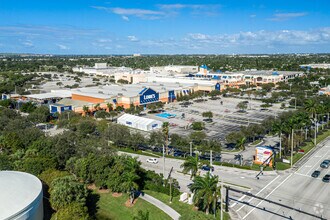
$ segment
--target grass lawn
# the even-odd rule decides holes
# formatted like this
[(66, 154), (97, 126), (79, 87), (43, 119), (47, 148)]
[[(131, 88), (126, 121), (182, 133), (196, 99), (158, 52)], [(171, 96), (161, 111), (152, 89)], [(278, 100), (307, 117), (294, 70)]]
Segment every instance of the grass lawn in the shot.
[[(193, 205), (186, 204), (179, 201), (179, 196), (173, 197), (171, 205), (169, 202), (169, 196), (165, 194), (148, 190), (145, 190), (144, 192), (158, 199), (171, 207), (179, 213), (181, 214), (181, 218), (179, 219), (186, 220), (209, 220), (220, 219), (220, 212), (217, 213), (217, 217), (215, 218), (214, 219), (214, 215), (208, 214), (210, 215), (207, 215), (203, 212), (195, 210)], [(229, 214), (224, 212), (224, 219), (226, 220), (230, 219)]]
[(149, 210), (149, 219), (163, 220), (170, 220), (171, 218), (161, 210), (149, 203), (139, 198), (134, 206), (129, 208), (124, 205), (128, 198), (128, 194), (124, 194), (120, 197), (113, 197), (111, 193), (102, 193), (98, 202), (97, 201), (98, 210), (96, 214), (96, 218), (102, 220), (132, 220), (134, 216), (136, 216), (139, 210), (143, 210), (144, 211)]

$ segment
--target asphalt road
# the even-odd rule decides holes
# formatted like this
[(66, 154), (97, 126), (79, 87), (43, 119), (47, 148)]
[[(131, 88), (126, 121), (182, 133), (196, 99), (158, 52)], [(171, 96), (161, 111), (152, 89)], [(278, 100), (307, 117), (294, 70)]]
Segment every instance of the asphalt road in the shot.
[[(275, 172), (271, 171), (267, 172), (258, 180), (254, 177), (259, 173), (257, 171), (245, 170), (235, 168), (227, 167), (215, 166), (214, 175), (219, 176), (219, 180), (223, 181), (227, 185), (241, 190), (247, 192), (256, 193), (262, 188), (269, 184), (272, 180), (279, 175)], [(186, 175), (181, 172), (182, 168), (179, 167), (183, 162), (183, 160), (168, 158), (166, 158), (165, 165), (165, 176), (167, 177), (172, 166), (173, 169), (172, 177), (178, 180), (180, 187), (180, 191), (185, 192), (189, 192), (187, 185), (193, 181), (190, 179), (190, 175)], [(158, 173), (163, 173), (163, 158), (158, 158), (159, 162), (157, 164), (147, 163), (146, 160), (151, 157), (147, 156), (125, 153), (134, 156), (138, 157), (138, 160), (142, 162), (142, 167), (148, 170), (152, 170)], [(231, 197), (238, 199), (241, 197), (241, 194), (235, 193), (231, 193)], [(205, 171), (201, 171), (201, 175), (205, 174)]]
[[(236, 205), (232, 205), (232, 208), (235, 212), (237, 219), (257, 220), (298, 219), (330, 219), (330, 183), (326, 183), (322, 182), (322, 177), (326, 174), (330, 174), (330, 168), (326, 169), (319, 168), (320, 163), (325, 159), (330, 159), (330, 137), (325, 142), (320, 143), (321, 147), (313, 153), (305, 163), (295, 171), (288, 174), (283, 174), (278, 176), (266, 187), (261, 190), (256, 195), (263, 198), (254, 198), (246, 196)], [(312, 178), (311, 173), (315, 170), (321, 170), (321, 175), (317, 178)]]

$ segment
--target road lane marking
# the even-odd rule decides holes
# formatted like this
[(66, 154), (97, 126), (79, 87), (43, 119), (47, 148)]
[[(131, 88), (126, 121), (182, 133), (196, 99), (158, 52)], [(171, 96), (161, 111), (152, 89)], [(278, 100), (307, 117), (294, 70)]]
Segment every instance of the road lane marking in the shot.
[(290, 178), (293, 174), (292, 172), (289, 176), (276, 187), (261, 201), (251, 210), (241, 219), (244, 219), (254, 211), (262, 202), (266, 199), (276, 190)]
[[(258, 195), (264, 190), (278, 178), (281, 177), (279, 175), (270, 182), (263, 188), (257, 193), (254, 195)], [(245, 205), (241, 206), (238, 210), (235, 211), (238, 212), (247, 205), (243, 204)], [(250, 202), (255, 198), (253, 196), (252, 198), (247, 201)]]
[(330, 152), (330, 150), (329, 150), (316, 162), (318, 163), (315, 163), (312, 167), (306, 174), (307, 175), (315, 166), (319, 164), (321, 160), (323, 160), (324, 157), (328, 157), (328, 155)]

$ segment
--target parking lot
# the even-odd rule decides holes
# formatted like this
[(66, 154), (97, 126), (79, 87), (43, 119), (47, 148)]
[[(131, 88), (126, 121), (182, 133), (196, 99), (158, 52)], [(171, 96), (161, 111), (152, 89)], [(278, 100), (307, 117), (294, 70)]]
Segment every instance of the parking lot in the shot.
[(275, 117), (284, 110), (280, 109), (280, 104), (275, 104), (269, 109), (263, 109), (259, 106), (263, 103), (256, 100), (248, 100), (247, 108), (246, 112), (240, 112), (236, 107), (239, 102), (246, 101), (246, 99), (242, 99), (226, 97), (222, 97), (221, 99), (213, 100), (207, 98), (202, 102), (190, 101), (191, 104), (184, 106), (179, 102), (171, 103), (165, 106), (165, 111), (176, 115), (176, 117), (167, 119), (158, 117), (152, 114), (148, 114), (148, 117), (163, 121), (166, 121), (170, 123), (170, 133), (176, 133), (180, 135), (189, 135), (191, 132), (190, 125), (196, 121), (203, 121), (202, 113), (210, 110), (213, 114), (212, 122), (205, 122), (205, 132), (209, 138), (216, 139), (224, 143), (226, 135), (234, 131), (239, 131), (241, 126), (247, 126), (250, 124), (260, 124), (265, 119), (269, 117)]

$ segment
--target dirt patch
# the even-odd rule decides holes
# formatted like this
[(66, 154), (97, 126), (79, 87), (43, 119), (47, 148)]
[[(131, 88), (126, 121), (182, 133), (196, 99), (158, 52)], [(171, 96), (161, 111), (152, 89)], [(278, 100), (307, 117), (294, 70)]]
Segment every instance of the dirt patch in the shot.
[(199, 210), (198, 207), (194, 206), (192, 209), (195, 211), (198, 211)]
[(138, 199), (135, 199), (131, 205), (131, 202), (129, 198), (125, 203), (125, 206), (128, 207), (133, 207), (136, 203)]
[(115, 197), (121, 197), (122, 195), (122, 193), (112, 193), (112, 196)]
[(87, 189), (94, 190), (97, 188), (95, 184), (89, 184), (88, 186), (87, 184)]
[(101, 194), (108, 193), (111, 191), (108, 189), (99, 189), (98, 192)]

